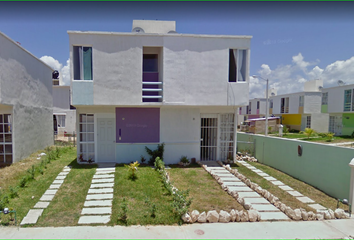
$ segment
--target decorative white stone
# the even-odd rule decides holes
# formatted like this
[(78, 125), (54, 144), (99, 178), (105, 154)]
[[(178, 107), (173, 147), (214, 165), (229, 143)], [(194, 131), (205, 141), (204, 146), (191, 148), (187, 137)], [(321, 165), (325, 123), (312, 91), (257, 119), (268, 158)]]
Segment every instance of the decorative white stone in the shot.
[(203, 213), (199, 214), (197, 222), (198, 221), (200, 223), (205, 223), (207, 220), (207, 216), (205, 212), (201, 212)]
[(197, 221), (200, 214), (199, 211), (195, 210), (194, 209), (190, 215), (192, 224), (193, 223)]
[(249, 220), (248, 212), (246, 211), (242, 211), (242, 213), (240, 215), (240, 221), (243, 222), (248, 222)]
[(233, 209), (230, 211), (231, 221), (234, 222), (235, 222), (237, 213), (237, 211)]
[(208, 211), (207, 216), (207, 221), (211, 223), (213, 223), (218, 222), (219, 218), (219, 213), (218, 215), (217, 211), (213, 210), (212, 211)]
[(295, 209), (294, 212), (295, 215), (293, 219), (298, 221), (299, 220), (303, 219), (302, 218), (302, 213), (300, 209)]
[(344, 210), (339, 208), (335, 210), (334, 213), (336, 218), (339, 219), (348, 218), (348, 216), (346, 215)]
[(249, 221), (252, 222), (256, 222), (259, 217), (258, 218), (259, 213), (255, 210), (251, 209), (253, 210), (249, 210), (248, 213)]
[(190, 215), (187, 213), (186, 213), (182, 216), (182, 220), (186, 223), (191, 223), (192, 220), (191, 219)]
[(221, 222), (225, 223), (230, 222), (231, 218), (231, 216), (228, 212), (221, 210), (219, 213), (219, 222)]

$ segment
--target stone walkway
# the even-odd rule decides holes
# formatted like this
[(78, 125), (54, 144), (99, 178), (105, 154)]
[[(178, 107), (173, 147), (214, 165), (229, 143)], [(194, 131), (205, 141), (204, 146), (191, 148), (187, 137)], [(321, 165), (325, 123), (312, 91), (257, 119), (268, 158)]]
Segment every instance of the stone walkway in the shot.
[(46, 209), (54, 197), (56, 193), (62, 184), (63, 184), (64, 180), (69, 173), (71, 169), (70, 167), (66, 166), (65, 166), (62, 172), (60, 172), (49, 188), (42, 196), (35, 206), (33, 208), (35, 209), (30, 209), (26, 216), (23, 219), (20, 225), (33, 224), (35, 224), (38, 220), (38, 219), (42, 214), (44, 209)]
[(303, 203), (308, 204), (308, 206), (316, 210), (317, 211), (325, 211), (328, 209), (323, 206), (319, 204), (315, 203), (315, 201), (305, 196), (299, 192), (288, 186), (282, 182), (273, 177), (272, 177), (260, 170), (255, 167), (244, 161), (236, 161), (241, 164), (260, 176), (267, 180), (271, 183), (277, 186), (291, 195)]
[(250, 188), (238, 178), (232, 174), (227, 170), (219, 165), (216, 161), (205, 161), (200, 163), (204, 164), (202, 165), (207, 165), (207, 168), (211, 170), (213, 174), (217, 175), (222, 180), (223, 184), (227, 186), (231, 191), (235, 191), (238, 193), (239, 197), (244, 198), (245, 201), (251, 204), (253, 208), (259, 212), (261, 216), (261, 220), (291, 220), (286, 215), (273, 205), (267, 200), (257, 193)]
[(93, 175), (92, 183), (88, 192), (84, 206), (82, 210), (80, 220), (79, 218), (78, 224), (105, 224), (109, 222), (111, 217), (113, 196), (114, 178), (115, 169), (114, 165), (106, 166), (101, 167), (97, 168), (94, 177)]

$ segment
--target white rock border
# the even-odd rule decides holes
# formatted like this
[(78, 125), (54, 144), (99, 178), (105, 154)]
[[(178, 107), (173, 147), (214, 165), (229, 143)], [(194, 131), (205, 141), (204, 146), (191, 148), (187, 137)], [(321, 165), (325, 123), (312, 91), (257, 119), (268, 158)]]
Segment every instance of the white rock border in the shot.
[[(228, 165), (223, 165), (222, 161), (217, 161), (218, 164), (223, 167), (231, 173), (238, 178), (253, 190), (262, 196), (266, 199), (272, 204), (287, 215), (290, 218), (297, 221), (302, 220), (307, 221), (316, 220), (343, 219), (348, 218), (343, 209), (338, 208), (334, 211), (330, 209), (326, 211), (318, 211), (315, 213), (312, 211), (307, 212), (306, 210), (302, 208), (294, 210), (285, 204), (281, 202), (278, 198), (266, 190), (261, 188), (258, 184), (252, 182), (246, 177), (237, 171), (237, 169), (233, 169)], [(229, 193), (233, 197), (238, 194), (234, 191), (233, 196), (228, 189), (227, 186), (223, 186), (223, 189)], [(244, 202), (238, 200), (239, 198), (235, 199), (247, 209), (246, 207), (250, 207), (251, 210), (253, 206), (245, 206)], [(218, 180), (220, 185), (221, 180)]]

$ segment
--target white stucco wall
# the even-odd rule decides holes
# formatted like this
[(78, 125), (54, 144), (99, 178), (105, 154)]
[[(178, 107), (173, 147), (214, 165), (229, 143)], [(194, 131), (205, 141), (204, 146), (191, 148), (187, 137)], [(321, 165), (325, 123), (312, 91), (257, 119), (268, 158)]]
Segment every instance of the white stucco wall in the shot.
[(354, 89), (354, 84), (350, 84), (352, 85), (347, 85), (334, 87), (330, 88), (323, 89), (323, 92), (328, 92), (328, 113), (337, 113), (344, 112), (344, 91), (347, 90)]
[(145, 33), (167, 33), (170, 31), (176, 31), (176, 22), (174, 21), (166, 21), (148, 20), (133, 20), (132, 30), (133, 28), (139, 27), (143, 29)]
[(321, 105), (322, 93), (320, 92), (307, 92), (305, 93), (304, 106), (304, 113), (321, 113)]
[[(184, 35), (178, 34), (168, 35), (130, 34), (84, 33), (69, 32), (70, 46), (76, 45), (93, 46), (93, 105), (148, 105), (142, 102), (142, 63), (143, 47), (163, 47), (163, 70), (163, 96), (164, 102), (159, 105), (176, 105), (193, 106), (208, 105), (221, 106), (234, 105), (238, 106), (248, 104), (248, 83), (228, 83), (229, 48), (250, 49), (250, 37), (190, 35)], [(84, 104), (74, 97), (76, 89), (80, 89), (79, 85), (81, 81), (75, 81), (73, 91), (73, 105)], [(248, 79), (250, 53), (248, 49), (248, 66), (246, 79)], [(70, 55), (72, 60), (72, 46)]]
[(70, 109), (70, 86), (53, 86), (53, 107), (55, 108), (66, 109)]
[(328, 132), (329, 130), (329, 114), (327, 113), (312, 113), (311, 116), (311, 128), (318, 132), (323, 133)]
[(13, 162), (16, 162), (36, 151), (45, 147), (53, 144), (53, 116), (52, 108), (53, 104), (52, 93), (52, 69), (19, 45), (0, 32), (0, 44), (1, 48), (0, 55), (0, 104), (9, 105), (13, 107)]

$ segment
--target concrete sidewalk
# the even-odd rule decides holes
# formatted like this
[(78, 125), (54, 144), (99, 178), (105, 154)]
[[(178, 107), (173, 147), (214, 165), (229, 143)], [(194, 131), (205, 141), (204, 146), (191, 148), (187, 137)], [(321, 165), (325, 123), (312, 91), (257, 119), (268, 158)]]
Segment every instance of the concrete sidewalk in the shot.
[(293, 239), (297, 238), (302, 239), (340, 239), (342, 238), (347, 239), (354, 235), (354, 219), (338, 220), (315, 221), (283, 222), (259, 222), (222, 223), (194, 224), (179, 226), (133, 226), (129, 227), (117, 226), (112, 227), (100, 226), (95, 227), (91, 226), (65, 227), (30, 228), (0, 227), (0, 239), (82, 239), (176, 239)]

